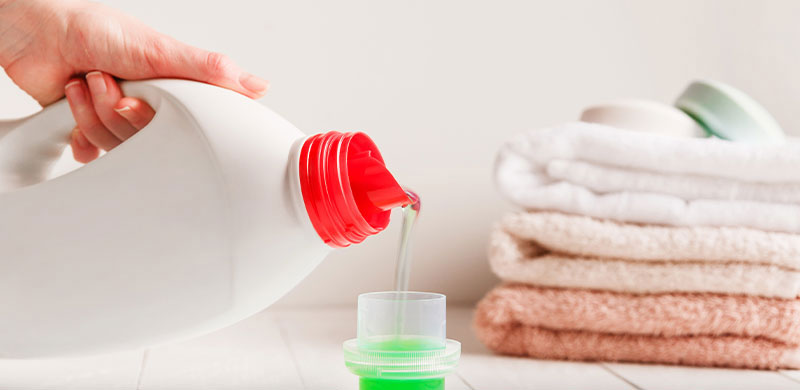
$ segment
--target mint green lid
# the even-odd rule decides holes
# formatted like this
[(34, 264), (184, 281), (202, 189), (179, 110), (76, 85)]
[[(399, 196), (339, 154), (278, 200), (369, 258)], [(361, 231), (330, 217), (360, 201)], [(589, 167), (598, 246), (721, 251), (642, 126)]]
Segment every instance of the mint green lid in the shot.
[(706, 80), (692, 82), (675, 102), (675, 106), (684, 111), (693, 118), (711, 134), (725, 140), (755, 143), (779, 143), (784, 141), (785, 135), (779, 124), (765, 108), (745, 93), (727, 84)]

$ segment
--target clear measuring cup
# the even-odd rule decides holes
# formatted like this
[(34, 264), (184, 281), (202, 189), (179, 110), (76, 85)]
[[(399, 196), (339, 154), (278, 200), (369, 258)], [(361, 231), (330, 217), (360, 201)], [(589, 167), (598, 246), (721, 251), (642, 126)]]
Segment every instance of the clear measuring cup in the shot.
[(357, 338), (345, 342), (343, 346), (346, 367), (360, 378), (360, 390), (415, 389), (437, 390), (444, 389), (444, 376), (455, 368), (459, 360), (461, 347), (459, 342), (446, 339), (446, 298), (443, 294), (401, 291), (364, 293), (358, 297), (358, 315)]

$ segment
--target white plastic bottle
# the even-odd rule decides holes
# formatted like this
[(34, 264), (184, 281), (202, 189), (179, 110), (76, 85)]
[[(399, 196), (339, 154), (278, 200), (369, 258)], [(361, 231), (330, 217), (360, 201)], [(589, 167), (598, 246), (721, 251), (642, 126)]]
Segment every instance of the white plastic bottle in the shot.
[(156, 80), (122, 83), (125, 95), (142, 97), (156, 109), (156, 116), (145, 129), (97, 160), (59, 177), (50, 178), (50, 169), (65, 147), (74, 123), (64, 100), (29, 118), (0, 124), (0, 358), (44, 357), (81, 354), (140, 347), (196, 336), (231, 324), (264, 309), (300, 282), (331, 249), (357, 243), (387, 227), (390, 209), (410, 202), (386, 168), (374, 143), (362, 133), (327, 133), (308, 137), (266, 107), (236, 93), (213, 86), (182, 80)]

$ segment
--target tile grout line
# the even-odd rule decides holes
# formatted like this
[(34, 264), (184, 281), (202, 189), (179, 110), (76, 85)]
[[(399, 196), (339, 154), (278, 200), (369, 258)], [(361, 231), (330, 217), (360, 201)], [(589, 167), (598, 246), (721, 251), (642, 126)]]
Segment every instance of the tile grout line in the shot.
[(643, 388), (637, 385), (620, 374), (616, 372), (605, 364), (606, 363), (597, 363), (598, 365), (611, 374), (637, 390), (644, 390)]
[(305, 379), (302, 374), (295, 352), (292, 348), (292, 345), (290, 341), (283, 322), (280, 317), (276, 315), (275, 320), (278, 326), (279, 331), (281, 338), (289, 352), (290, 356), (296, 372), (300, 380), (301, 384), (304, 389), (308, 389)]
[(149, 353), (149, 349), (145, 349), (142, 354), (142, 358), (140, 366), (139, 374), (137, 379), (136, 390), (141, 390), (142, 380), (147, 362)]
[(471, 390), (476, 390), (457, 370), (455, 370), (454, 369), (453, 374), (457, 377)]
[(800, 383), (800, 380), (797, 379), (789, 375), (784, 373), (783, 370), (778, 370), (777, 373), (785, 378), (786, 378), (796, 383)]

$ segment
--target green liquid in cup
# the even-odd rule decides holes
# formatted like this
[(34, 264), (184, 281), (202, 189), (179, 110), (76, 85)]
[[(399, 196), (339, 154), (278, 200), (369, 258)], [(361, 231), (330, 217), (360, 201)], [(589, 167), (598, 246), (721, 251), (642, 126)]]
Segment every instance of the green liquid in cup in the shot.
[(446, 348), (442, 340), (433, 337), (407, 336), (397, 335), (399, 336), (393, 336), (374, 338), (359, 342), (359, 347), (364, 350), (381, 351), (387, 352), (392, 351), (404, 352), (411, 351), (427, 351), (440, 350)]
[[(424, 376), (425, 372), (408, 372), (409, 379), (396, 378), (388, 379), (379, 378), (371, 376), (361, 376), (359, 383), (359, 390), (444, 390), (444, 378), (433, 378), (419, 379), (420, 376)], [(410, 336), (397, 336), (389, 338), (375, 338), (359, 344), (360, 348), (367, 350), (389, 352), (416, 352), (440, 350), (445, 348), (440, 339), (430, 337)]]
[(440, 390), (444, 389), (444, 378), (439, 378), (415, 380), (386, 380), (361, 377), (359, 383), (359, 389), (362, 390)]

